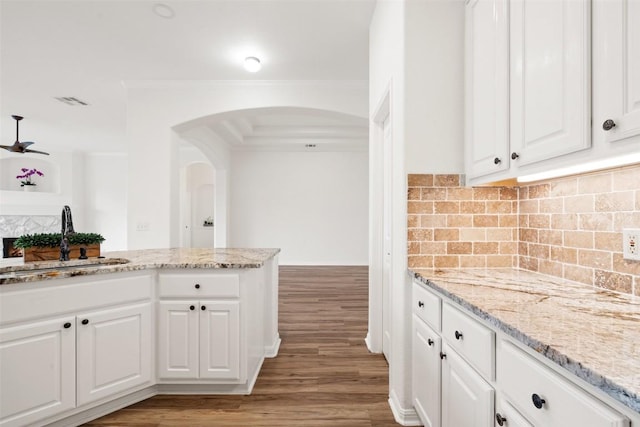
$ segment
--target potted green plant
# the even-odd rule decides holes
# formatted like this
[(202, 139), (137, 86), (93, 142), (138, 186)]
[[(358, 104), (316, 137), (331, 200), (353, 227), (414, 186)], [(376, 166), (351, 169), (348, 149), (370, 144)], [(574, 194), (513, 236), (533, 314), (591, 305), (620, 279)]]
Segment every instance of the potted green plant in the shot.
[[(60, 251), (60, 243), (62, 239), (61, 233), (37, 233), (20, 236), (13, 244), (14, 247), (22, 249), (25, 262), (35, 261), (54, 260), (59, 259)], [(105, 240), (102, 235), (94, 233), (74, 233), (67, 236), (70, 251), (69, 256), (72, 258), (79, 258), (80, 254), (80, 248), (86, 248), (86, 255), (89, 257), (95, 257), (100, 256), (100, 244)]]

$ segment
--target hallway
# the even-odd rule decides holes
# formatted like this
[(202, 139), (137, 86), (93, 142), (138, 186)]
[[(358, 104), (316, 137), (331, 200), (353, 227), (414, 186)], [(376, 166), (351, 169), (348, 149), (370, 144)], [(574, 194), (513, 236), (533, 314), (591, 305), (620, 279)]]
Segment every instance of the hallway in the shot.
[(364, 341), (367, 330), (368, 290), (368, 267), (286, 267), (280, 267), (279, 318), (282, 343), (278, 357), (266, 359), (252, 394), (247, 396), (157, 396), (86, 424), (86, 426), (133, 426), (137, 427), (192, 426), (325, 426), (386, 427), (397, 426), (388, 405), (388, 368), (383, 356), (368, 353)]

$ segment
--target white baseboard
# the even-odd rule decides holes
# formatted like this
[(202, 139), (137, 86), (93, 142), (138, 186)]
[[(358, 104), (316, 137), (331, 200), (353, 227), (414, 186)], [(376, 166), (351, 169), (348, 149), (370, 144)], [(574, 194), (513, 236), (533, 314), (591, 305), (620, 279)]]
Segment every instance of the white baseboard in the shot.
[(281, 342), (281, 339), (278, 333), (276, 338), (271, 346), (266, 346), (265, 349), (265, 357), (268, 358), (273, 358), (277, 356)]
[(397, 396), (394, 391), (392, 391), (388, 400), (391, 410), (397, 423), (398, 423), (404, 426), (422, 426), (423, 424), (419, 418), (417, 413), (413, 407), (409, 408), (403, 408), (399, 403)]

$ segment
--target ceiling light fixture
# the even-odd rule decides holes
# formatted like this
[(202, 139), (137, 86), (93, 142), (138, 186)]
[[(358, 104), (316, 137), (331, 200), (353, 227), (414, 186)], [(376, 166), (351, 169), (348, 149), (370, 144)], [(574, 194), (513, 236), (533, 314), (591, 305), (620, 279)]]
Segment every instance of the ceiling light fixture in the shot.
[(251, 57), (246, 57), (244, 61), (244, 67), (246, 71), (254, 73), (259, 71), (261, 68), (261, 64), (260, 60), (256, 57), (250, 56)]
[(165, 4), (158, 3), (153, 6), (153, 12), (158, 16), (167, 19), (171, 19), (175, 17), (175, 13), (173, 9), (167, 5)]

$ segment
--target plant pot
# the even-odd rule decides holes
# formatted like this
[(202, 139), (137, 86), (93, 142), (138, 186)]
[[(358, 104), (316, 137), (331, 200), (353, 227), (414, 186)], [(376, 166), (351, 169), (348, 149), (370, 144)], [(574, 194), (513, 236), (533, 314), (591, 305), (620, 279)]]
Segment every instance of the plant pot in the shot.
[[(55, 260), (59, 260), (60, 256), (60, 247), (34, 247), (36, 246), (23, 249), (24, 258), (24, 262)], [(70, 259), (78, 259), (80, 256), (80, 248), (84, 246), (87, 250), (86, 257), (95, 257), (100, 256), (100, 244), (93, 244), (91, 245), (70, 245), (69, 248), (70, 249), (69, 256)]]
[(34, 185), (23, 185), (22, 187), (23, 191), (28, 192), (32, 192), (36, 191), (36, 186)]

